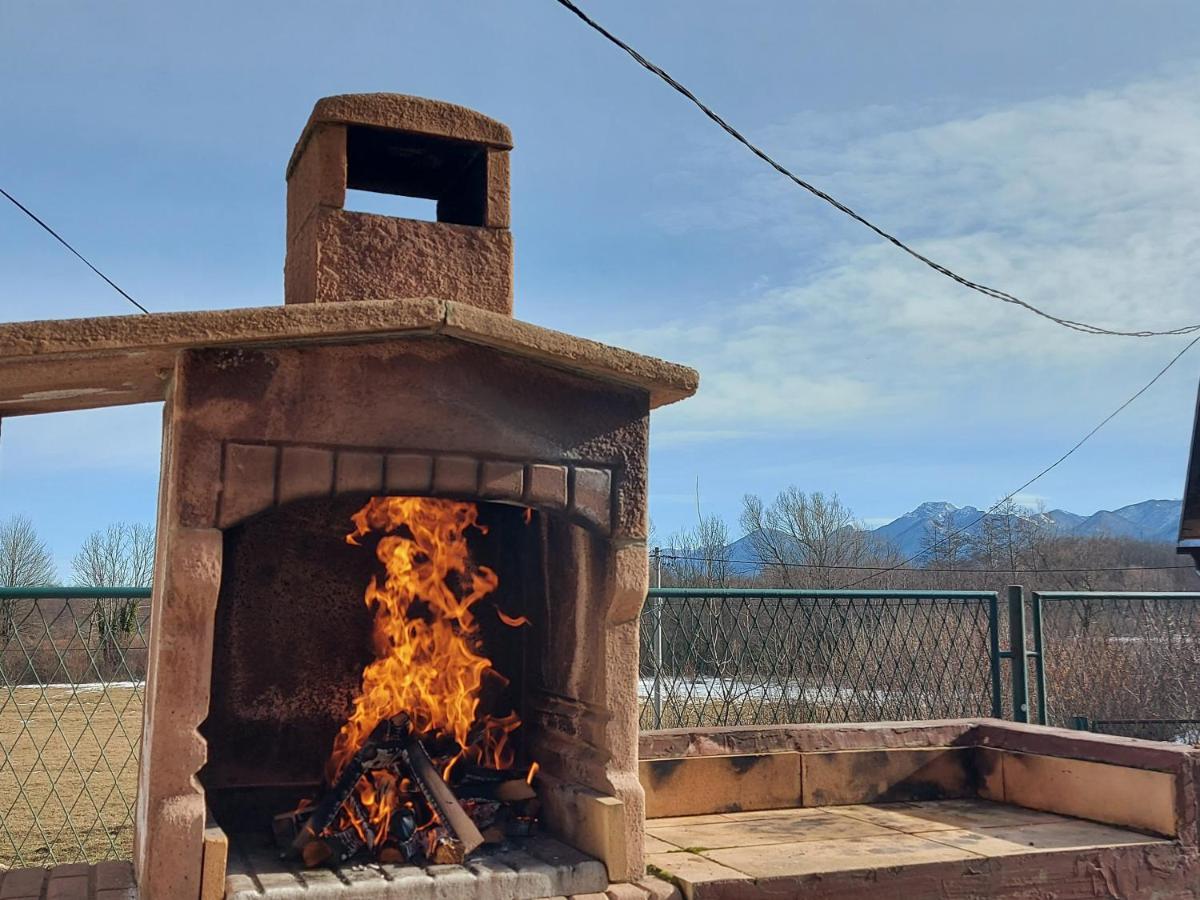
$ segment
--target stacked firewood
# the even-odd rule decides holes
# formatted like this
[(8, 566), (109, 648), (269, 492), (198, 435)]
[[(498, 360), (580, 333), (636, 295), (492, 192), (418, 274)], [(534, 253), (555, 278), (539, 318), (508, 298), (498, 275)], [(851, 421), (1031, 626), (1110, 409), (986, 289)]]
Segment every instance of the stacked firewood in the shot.
[[(539, 805), (530, 773), (493, 769), (460, 762), (452, 767), (455, 788), (451, 788), (404, 715), (380, 723), (336, 779), (315, 801), (274, 817), (274, 836), (284, 856), (299, 857), (306, 866), (336, 865), (367, 853), (382, 862), (426, 861), (439, 864), (458, 863), (484, 843), (499, 843), (511, 836), (531, 834), (535, 830)], [(378, 773), (387, 773), (386, 784), (415, 786), (412, 790), (398, 791), (386, 828), (375, 828), (360, 799), (360, 782), (368, 777), (379, 783)]]

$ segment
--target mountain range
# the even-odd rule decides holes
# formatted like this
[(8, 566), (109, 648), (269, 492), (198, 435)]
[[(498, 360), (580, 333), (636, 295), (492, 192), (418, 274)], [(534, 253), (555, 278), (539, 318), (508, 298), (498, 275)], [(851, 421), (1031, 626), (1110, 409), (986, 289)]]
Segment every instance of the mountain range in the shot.
[[(1037, 513), (1024, 517), (1033, 523), (1050, 529), (1057, 534), (1082, 537), (1103, 536), (1129, 538), (1153, 542), (1174, 543), (1177, 536), (1181, 511), (1181, 500), (1147, 500), (1112, 510), (1101, 510), (1087, 516), (1060, 509)], [(921, 552), (926, 532), (930, 524), (942, 519), (956, 529), (965, 527), (967, 536), (976, 536), (984, 529), (987, 518), (1002, 520), (1001, 514), (985, 515), (984, 511), (970, 506), (958, 507), (944, 501), (924, 503), (900, 517), (871, 531), (873, 535), (888, 541), (907, 557)]]
[[(1107, 536), (1173, 544), (1177, 537), (1181, 512), (1181, 500), (1147, 500), (1112, 510), (1101, 510), (1087, 516), (1060, 509), (1023, 515), (1027, 521), (1050, 529), (1060, 535), (1088, 537)], [(964, 529), (966, 535), (974, 537), (981, 533), (988, 518), (1002, 520), (1002, 514), (990, 514), (971, 506), (958, 507), (946, 501), (924, 502), (909, 512), (882, 526), (869, 530), (870, 534), (891, 544), (906, 558), (922, 553), (926, 533), (932, 523), (943, 520), (955, 529)], [(735, 574), (750, 574), (759, 568), (750, 535), (746, 535), (727, 546), (727, 557)]]

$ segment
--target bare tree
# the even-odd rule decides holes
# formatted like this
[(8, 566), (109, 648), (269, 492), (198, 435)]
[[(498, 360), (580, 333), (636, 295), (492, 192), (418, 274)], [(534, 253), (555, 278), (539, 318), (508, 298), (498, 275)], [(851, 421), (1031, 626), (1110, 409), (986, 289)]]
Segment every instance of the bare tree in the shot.
[(716, 515), (701, 515), (696, 526), (675, 532), (669, 539), (669, 551), (663, 556), (665, 572), (673, 584), (687, 586), (712, 587), (727, 587), (730, 578), (729, 541), (728, 529), (723, 519)]
[[(147, 587), (152, 580), (155, 539), (153, 530), (147, 524), (119, 522), (90, 534), (72, 561), (76, 584), (97, 587)], [(94, 611), (94, 621), (103, 658), (113, 670), (120, 666), (124, 649), (138, 627), (138, 600), (133, 598), (98, 599)]]
[[(56, 571), (52, 556), (46, 544), (38, 535), (31, 521), (23, 515), (14, 515), (0, 524), (0, 587), (27, 587), (52, 585), (56, 579)], [(10, 599), (0, 600), (0, 640), (7, 641), (15, 632), (15, 601)]]
[(1041, 528), (1033, 518), (1034, 511), (1016, 504), (1011, 498), (1006, 498), (986, 514), (974, 542), (975, 559), (979, 567), (996, 570), (1008, 569), (1016, 579), (1017, 570), (1024, 567), (1028, 560), (1030, 548)]
[(873, 547), (864, 527), (841, 501), (836, 493), (828, 496), (820, 492), (807, 493), (793, 486), (781, 491), (768, 506), (756, 495), (744, 496), (741, 524), (751, 539), (751, 546), (762, 568), (773, 575), (775, 581), (788, 587), (798, 587), (808, 583), (826, 589), (844, 583), (847, 574), (840, 569), (868, 565), (872, 560)]
[(950, 514), (943, 513), (927, 523), (922, 542), (922, 558), (927, 567), (937, 569), (958, 569), (966, 566), (969, 562), (972, 550), (972, 540), (968, 533), (960, 527), (955, 525)]
[(153, 571), (154, 543), (155, 539), (153, 529), (143, 523), (118, 522), (91, 533), (73, 559), (72, 564), (76, 584), (99, 587), (130, 586), (145, 587), (150, 585)]
[(56, 579), (56, 572), (52, 556), (46, 544), (38, 535), (31, 521), (23, 515), (15, 515), (0, 524), (0, 587), (23, 587), (52, 585)]

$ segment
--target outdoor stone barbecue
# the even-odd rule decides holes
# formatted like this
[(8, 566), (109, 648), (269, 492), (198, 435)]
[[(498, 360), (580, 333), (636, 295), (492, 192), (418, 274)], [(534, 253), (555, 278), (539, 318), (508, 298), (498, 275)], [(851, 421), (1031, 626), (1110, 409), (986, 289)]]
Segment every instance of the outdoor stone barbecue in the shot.
[[(508, 129), (500, 122), (449, 104), (394, 94), (328, 97), (317, 104), (288, 165), (285, 306), (4, 326), (0, 416), (165, 400), (156, 568), (134, 858), (141, 897), (170, 898), (237, 896), (539, 897), (593, 893), (643, 877), (644, 802), (637, 769), (638, 614), (647, 589), (647, 448), (649, 411), (695, 392), (695, 371), (513, 320)], [(417, 221), (344, 210), (347, 187), (436, 200), (437, 221)]]

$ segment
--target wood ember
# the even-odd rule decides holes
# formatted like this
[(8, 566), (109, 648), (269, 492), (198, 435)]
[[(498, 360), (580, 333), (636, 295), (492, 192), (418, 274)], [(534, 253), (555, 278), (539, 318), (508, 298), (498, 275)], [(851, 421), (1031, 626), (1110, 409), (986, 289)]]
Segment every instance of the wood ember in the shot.
[(367, 846), (355, 828), (350, 827), (331, 835), (320, 837), (304, 845), (301, 855), (306, 866), (313, 867), (324, 864), (338, 864), (351, 858)]
[(454, 836), (448, 828), (442, 825), (436, 825), (428, 832), (426, 854), (432, 862), (439, 865), (460, 864), (464, 861), (467, 852), (463, 843)]

